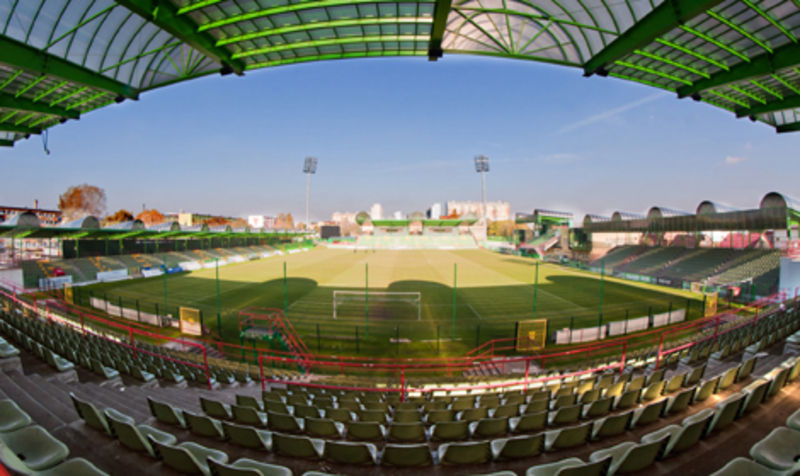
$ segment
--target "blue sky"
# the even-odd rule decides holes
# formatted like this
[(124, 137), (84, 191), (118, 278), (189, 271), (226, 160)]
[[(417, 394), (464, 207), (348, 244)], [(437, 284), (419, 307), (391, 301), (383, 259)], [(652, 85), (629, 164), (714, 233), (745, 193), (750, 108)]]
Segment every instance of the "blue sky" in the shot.
[(490, 157), (491, 170), (487, 178), (488, 199), (510, 200), (514, 212), (545, 208), (606, 215), (617, 209), (641, 213), (654, 204), (691, 212), (703, 198), (743, 208), (755, 208), (763, 194), (773, 190), (800, 197), (796, 178), (800, 176), (800, 133), (778, 135), (767, 125), (736, 119), (731, 113), (651, 88), (611, 78), (584, 78), (578, 69), (527, 62), (448, 55), (434, 64), (423, 58), (343, 60), (280, 67), (248, 73), (245, 77), (215, 76), (181, 83), (143, 94), (140, 100), (107, 107), (50, 130), (48, 157), (36, 136), (0, 153), (5, 179), (0, 192), (1, 204), (30, 205), (36, 197), (43, 207), (56, 207), (58, 195), (71, 185), (87, 182), (106, 189), (109, 213), (123, 207), (137, 213), (142, 207), (235, 215), (290, 212), (299, 218), (305, 214), (305, 179), (301, 171), (304, 156), (318, 156), (319, 172), (312, 179), (312, 219), (329, 218), (332, 212), (366, 210), (372, 202), (382, 202), (385, 210), (422, 211), (435, 201), (480, 199), (480, 177), (473, 171), (472, 156), (482, 153)]

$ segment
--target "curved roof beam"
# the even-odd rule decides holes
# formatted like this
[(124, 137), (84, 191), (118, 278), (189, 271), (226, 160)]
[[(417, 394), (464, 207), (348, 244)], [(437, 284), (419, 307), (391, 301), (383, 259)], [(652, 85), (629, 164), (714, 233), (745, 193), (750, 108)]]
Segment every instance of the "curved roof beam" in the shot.
[(128, 85), (107, 77), (94, 71), (5, 36), (0, 36), (0, 62), (9, 65), (40, 75), (51, 75), (78, 84), (108, 91), (116, 94), (120, 97), (132, 99), (138, 99), (138, 92)]
[(0, 147), (13, 147), (14, 145), (14, 140), (0, 139)]
[(753, 105), (748, 108), (737, 108), (735, 111), (737, 118), (740, 118), (760, 114), (796, 108), (800, 108), (800, 96), (792, 96), (785, 98), (767, 102), (763, 104), (757, 104)]
[(221, 73), (233, 72), (239, 75), (243, 74), (245, 67), (244, 62), (232, 58), (231, 54), (227, 49), (216, 46), (216, 39), (208, 33), (198, 32), (199, 27), (191, 18), (179, 14), (177, 9), (171, 2), (155, 0), (114, 0), (119, 4), (141, 16), (216, 62), (221, 64), (222, 68)]
[(666, 0), (627, 30), (601, 51), (584, 64), (584, 74), (588, 76), (605, 71), (605, 67), (646, 46), (662, 35), (723, 2), (725, 0)]
[(451, 10), (452, 0), (436, 0), (434, 12), (433, 24), (430, 37), (428, 52), (428, 57), (430, 61), (434, 61), (443, 56), (442, 42), (444, 34), (446, 30), (448, 17)]
[(44, 103), (35, 102), (29, 99), (22, 97), (17, 97), (11, 94), (0, 93), (0, 107), (14, 110), (40, 113), (53, 115), (71, 119), (79, 119), (81, 114), (77, 111), (54, 106), (50, 106)]
[(25, 126), (7, 123), (0, 123), (0, 132), (9, 132), (25, 134), (41, 134), (41, 128)]
[(678, 88), (677, 93), (680, 98), (694, 95), (711, 88), (758, 76), (771, 74), (781, 69), (797, 65), (800, 54), (800, 45), (795, 43), (790, 43), (775, 49), (773, 53), (765, 53), (731, 67), (726, 71), (721, 71), (706, 79), (698, 81), (689, 86)]
[(777, 133), (798, 132), (800, 132), (800, 122), (794, 122), (796, 123), (791, 123), (778, 126), (776, 128)]

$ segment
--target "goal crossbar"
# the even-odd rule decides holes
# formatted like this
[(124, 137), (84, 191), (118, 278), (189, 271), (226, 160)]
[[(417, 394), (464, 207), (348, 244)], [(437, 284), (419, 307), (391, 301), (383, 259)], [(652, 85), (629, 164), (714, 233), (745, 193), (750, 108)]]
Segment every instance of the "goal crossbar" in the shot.
[(417, 320), (421, 320), (421, 292), (377, 291), (373, 291), (337, 290), (333, 290), (333, 319), (337, 319), (337, 309), (339, 304), (356, 301), (361, 302), (379, 302), (383, 303), (392, 302), (403, 302), (416, 305), (417, 311)]

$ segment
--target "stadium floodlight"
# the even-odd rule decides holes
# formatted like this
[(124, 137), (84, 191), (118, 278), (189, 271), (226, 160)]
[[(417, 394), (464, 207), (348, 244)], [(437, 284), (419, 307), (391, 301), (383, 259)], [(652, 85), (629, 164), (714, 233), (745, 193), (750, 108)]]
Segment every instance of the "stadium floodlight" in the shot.
[(482, 192), (482, 217), (485, 226), (488, 224), (487, 219), (486, 188), (485, 177), (485, 173), (489, 171), (489, 158), (484, 155), (477, 155), (474, 159), (475, 168), (476, 172), (481, 174)]
[(306, 205), (306, 230), (310, 230), (309, 208), (310, 198), (310, 176), (316, 172), (318, 161), (317, 157), (306, 157), (304, 161), (303, 169), (303, 173), (307, 175)]

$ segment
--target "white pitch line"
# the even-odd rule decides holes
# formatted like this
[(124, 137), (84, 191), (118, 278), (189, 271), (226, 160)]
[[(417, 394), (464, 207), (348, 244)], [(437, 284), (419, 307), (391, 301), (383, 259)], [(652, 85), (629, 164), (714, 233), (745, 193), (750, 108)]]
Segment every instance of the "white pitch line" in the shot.
[(483, 320), (480, 314), (468, 303), (466, 303), (467, 306), (479, 320)]

